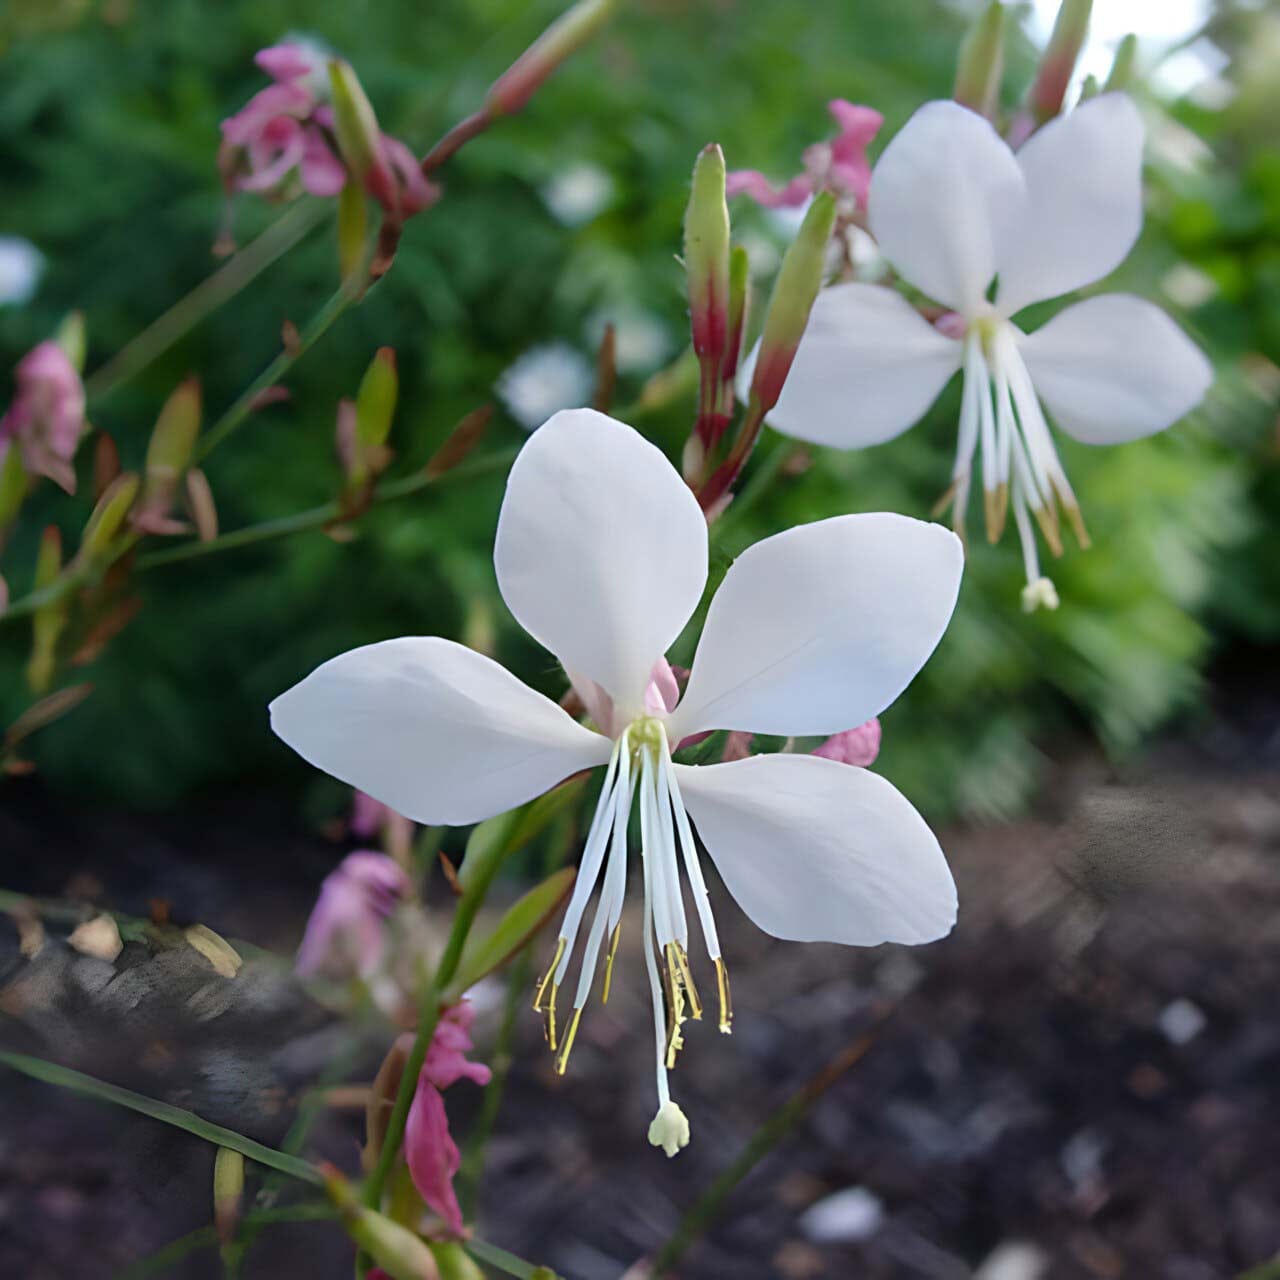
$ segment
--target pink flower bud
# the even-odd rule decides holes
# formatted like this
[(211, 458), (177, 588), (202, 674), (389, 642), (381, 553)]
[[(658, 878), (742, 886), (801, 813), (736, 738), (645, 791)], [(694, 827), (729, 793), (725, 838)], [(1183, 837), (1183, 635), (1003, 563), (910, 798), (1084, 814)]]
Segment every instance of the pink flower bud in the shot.
[(353, 851), (324, 881), (304, 934), (295, 965), (300, 975), (323, 974), (334, 978), (365, 977), (378, 967), (385, 947), (385, 923), (410, 887), (406, 873), (391, 857), (372, 851)]
[(460, 1163), (459, 1151), (450, 1134), (442, 1091), (464, 1077), (482, 1086), (488, 1083), (492, 1074), (487, 1066), (467, 1060), (465, 1055), (472, 1047), (470, 1029), (475, 1013), (469, 1004), (461, 1003), (446, 1010), (439, 1020), (420, 1075), (407, 1119), (404, 1137), (404, 1154), (415, 1186), (429, 1209), (439, 1216), (453, 1235), (461, 1236), (465, 1229), (452, 1182)]
[(813, 751), (813, 755), (849, 765), (868, 766), (874, 762), (878, 755), (881, 741), (881, 727), (878, 718), (874, 718), (859, 726), (835, 734)]
[(0, 421), (0, 459), (4, 458), (11, 444), (17, 443), (26, 473), (45, 475), (69, 493), (75, 491), (75, 478), (72, 461), (85, 426), (85, 396), (79, 373), (63, 349), (55, 341), (45, 341), (33, 348), (18, 364), (15, 372), (16, 394), (8, 410)]

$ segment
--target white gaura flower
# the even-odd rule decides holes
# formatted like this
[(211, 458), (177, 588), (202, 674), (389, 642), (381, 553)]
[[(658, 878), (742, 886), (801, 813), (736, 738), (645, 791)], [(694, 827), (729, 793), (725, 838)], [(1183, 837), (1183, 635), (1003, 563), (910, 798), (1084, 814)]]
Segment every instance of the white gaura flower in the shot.
[(1026, 563), (1025, 607), (1057, 603), (1052, 584), (1040, 575), (1030, 511), (1055, 554), (1060, 553), (1059, 504), (1084, 545), (1088, 545), (1079, 508), (1050, 436), (1044, 408), (1064, 431), (1086, 444), (1123, 443), (1169, 427), (1199, 402), (1213, 379), (1209, 361), (1162, 310), (1135, 296), (1113, 293), (1075, 303), (1030, 335), (1011, 320), (1025, 306), (1067, 293), (1103, 278), (1123, 261), (1141, 230), (1143, 128), (1136, 108), (1123, 94), (1106, 93), (1044, 126), (1014, 154), (984, 118), (950, 101), (922, 106), (889, 144), (872, 172), (868, 221), (882, 251), (903, 279), (954, 313), (933, 327), (904, 297), (890, 288), (854, 283), (837, 285), (820, 294), (779, 402), (768, 419), (777, 430), (811, 442), (845, 448), (864, 447), (892, 439), (920, 418), (955, 371), (963, 369), (964, 387), (953, 479), (954, 525), (963, 532), (974, 453), (980, 449), (988, 537), (999, 538), (1010, 497)]
[[(686, 891), (715, 971), (721, 1031), (731, 1027), (728, 980), (693, 833), (696, 829), (729, 891), (756, 924), (777, 938), (865, 945), (926, 942), (945, 936), (955, 920), (956, 890), (937, 841), (913, 807), (883, 777), (812, 755), (779, 754), (702, 767), (674, 763), (671, 752), (687, 736), (723, 728), (770, 735), (825, 735), (868, 721), (899, 695), (936, 646), (953, 611), (964, 559), (958, 538), (937, 525), (890, 514), (850, 515), (793, 528), (752, 546), (730, 568), (712, 602), (682, 699), (664, 656), (700, 602), (708, 569), (707, 527), (697, 502), (663, 454), (627, 426), (592, 410), (561, 411), (531, 436), (512, 467), (497, 529), (495, 563), (499, 589), (518, 622), (560, 661), (599, 729), (587, 728), (490, 659), (446, 639), (414, 636), (368, 645), (331, 659), (270, 705), (273, 730), (308, 761), (420, 823), (471, 824), (522, 804), (583, 768), (605, 765), (603, 784), (552, 965), (536, 991), (558, 1070), (563, 1071), (608, 938), (602, 1000), (607, 994), (624, 902), (629, 816), (638, 806), (642, 846), (644, 954), (653, 1000), (658, 1109), (649, 1139), (672, 1154), (688, 1141), (687, 1121), (669, 1094), (667, 1073), (682, 1042), (682, 1023), (704, 1012), (690, 966)], [(557, 1000), (585, 931), (568, 1024), (557, 1027)], [(581, 927), (595, 887), (601, 891), (589, 929)]]

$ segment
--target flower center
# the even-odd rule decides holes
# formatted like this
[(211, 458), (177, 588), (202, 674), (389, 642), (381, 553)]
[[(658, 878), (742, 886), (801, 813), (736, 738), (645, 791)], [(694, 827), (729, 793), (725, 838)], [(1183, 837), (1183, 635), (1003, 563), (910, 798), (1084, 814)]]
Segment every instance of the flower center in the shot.
[[(555, 956), (536, 990), (533, 1008), (544, 1015), (546, 1036), (558, 1072), (564, 1074), (583, 1009), (589, 997), (606, 932), (610, 936), (600, 1001), (607, 1004), (614, 960), (619, 945), (626, 876), (627, 832), (633, 804), (638, 800), (644, 889), (642, 942), (653, 1003), (657, 1089), (660, 1113), (670, 1117), (680, 1111), (670, 1100), (667, 1077), (683, 1044), (683, 1023), (702, 1019), (703, 1005), (694, 981), (688, 955), (688, 925), (680, 873), (682, 864), (706, 946), (716, 970), (720, 1031), (729, 1033), (732, 1015), (729, 985), (689, 819), (682, 800), (663, 720), (646, 714), (632, 720), (616, 740), (587, 839), (576, 884), (561, 929)], [(572, 1013), (563, 1036), (557, 1024), (557, 1001), (590, 898), (599, 881), (600, 891), (594, 917), (586, 939)], [(669, 1147), (670, 1123), (662, 1124), (660, 1146)]]

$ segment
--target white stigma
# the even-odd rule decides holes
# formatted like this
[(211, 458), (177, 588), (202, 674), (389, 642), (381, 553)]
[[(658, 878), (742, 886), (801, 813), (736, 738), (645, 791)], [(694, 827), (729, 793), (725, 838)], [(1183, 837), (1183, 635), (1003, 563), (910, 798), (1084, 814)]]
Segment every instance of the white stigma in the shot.
[[(688, 1123), (669, 1095), (668, 1074), (683, 1043), (683, 1023), (702, 1018), (703, 1006), (695, 985), (688, 956), (688, 926), (680, 872), (682, 863), (709, 957), (715, 966), (721, 1032), (730, 1031), (731, 1008), (727, 976), (689, 819), (682, 801), (664, 725), (659, 718), (644, 715), (632, 721), (616, 740), (587, 839), (576, 884), (562, 926), (555, 958), (535, 993), (534, 1008), (545, 1013), (549, 1046), (556, 1055), (556, 1070), (564, 1073), (582, 1012), (590, 996), (606, 931), (610, 937), (601, 1001), (608, 999), (625, 890), (628, 820), (638, 790), (643, 872), (643, 948), (653, 1007), (656, 1090), (660, 1109), (649, 1136), (671, 1155), (688, 1143)], [(556, 997), (568, 971), (589, 899), (598, 882), (602, 889), (585, 945), (572, 1013), (562, 1036), (557, 1025)]]
[(1059, 596), (1053, 583), (1049, 578), (1042, 576), (1029, 582), (1022, 592), (1021, 601), (1023, 610), (1031, 614), (1041, 607), (1051, 611), (1059, 607)]
[(690, 1142), (690, 1125), (679, 1105), (668, 1099), (659, 1109), (649, 1127), (648, 1139), (651, 1144), (664, 1150), (668, 1158), (673, 1157)]

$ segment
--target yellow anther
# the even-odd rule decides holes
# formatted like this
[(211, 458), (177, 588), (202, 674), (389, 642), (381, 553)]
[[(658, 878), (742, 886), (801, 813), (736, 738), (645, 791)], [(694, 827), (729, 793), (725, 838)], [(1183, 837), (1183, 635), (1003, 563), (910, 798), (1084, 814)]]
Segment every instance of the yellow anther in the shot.
[(534, 1011), (542, 1012), (542, 1001), (563, 956), (568, 941), (562, 936), (558, 942), (557, 949), (554, 957), (548, 969), (536, 989), (533, 1005)]
[(1085, 526), (1079, 506), (1071, 495), (1065, 494), (1059, 488), (1058, 493), (1063, 510), (1076, 538), (1078, 545), (1083, 549), (1088, 549), (1091, 545), (1091, 539)]
[(984, 490), (984, 499), (986, 530), (988, 542), (994, 544), (1000, 539), (1004, 529), (1007, 512), (1009, 491), (1007, 483), (1001, 483), (993, 490)]
[(582, 1007), (577, 1007), (574, 1012), (562, 1045), (561, 1051), (555, 1065), (556, 1072), (561, 1075), (565, 1074), (570, 1054), (582, 1014)]
[(677, 942), (671, 944), (678, 967), (678, 975), (687, 995), (693, 1020), (701, 1020), (702, 1014), (702, 1005), (689, 967), (687, 954), (681, 944)]
[(719, 1029), (723, 1034), (731, 1034), (732, 1010), (730, 987), (727, 968), (721, 957), (716, 957), (714, 961), (717, 978), (720, 1014)]
[(611, 987), (611, 977), (615, 956), (619, 946), (621, 926), (621, 921), (615, 927), (612, 934), (606, 962), (601, 1003), (607, 1005)]
[(1056, 508), (1051, 502), (1043, 507), (1033, 508), (1033, 514), (1050, 549), (1055, 557), (1059, 557), (1064, 553), (1060, 535)]
[(556, 999), (560, 984), (554, 984), (551, 988), (550, 997), (546, 1008), (547, 1020), (547, 1038), (550, 1051), (555, 1052), (557, 1048), (556, 1011)]

